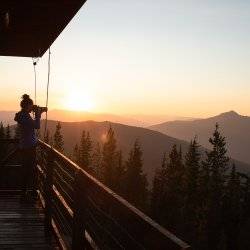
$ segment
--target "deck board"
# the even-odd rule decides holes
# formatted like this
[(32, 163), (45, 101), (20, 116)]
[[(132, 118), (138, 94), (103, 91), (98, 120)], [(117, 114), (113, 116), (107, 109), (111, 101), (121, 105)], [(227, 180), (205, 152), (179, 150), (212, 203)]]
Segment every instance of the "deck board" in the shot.
[(0, 192), (0, 249), (3, 250), (43, 250), (49, 250), (60, 249), (53, 235), (45, 236), (44, 225), (44, 212), (41, 206), (40, 202), (25, 204), (20, 202), (20, 196), (18, 193), (4, 192)]

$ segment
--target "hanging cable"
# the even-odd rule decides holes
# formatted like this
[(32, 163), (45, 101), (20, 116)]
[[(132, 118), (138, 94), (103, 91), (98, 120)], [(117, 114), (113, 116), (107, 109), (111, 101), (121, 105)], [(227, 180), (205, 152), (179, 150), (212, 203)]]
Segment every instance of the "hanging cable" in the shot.
[[(49, 92), (50, 76), (50, 62), (51, 52), (49, 47), (48, 62), (48, 71), (47, 82), (46, 97), (46, 107), (48, 111)], [(47, 112), (46, 110), (45, 126), (44, 131), (44, 135), (43, 139), (44, 138), (46, 137), (47, 129), (47, 121), (48, 115), (47, 117)]]
[(35, 84), (34, 95), (35, 104), (36, 106), (37, 96), (37, 77), (36, 66), (39, 60), (39, 58), (32, 58), (33, 63), (34, 77), (34, 86)]

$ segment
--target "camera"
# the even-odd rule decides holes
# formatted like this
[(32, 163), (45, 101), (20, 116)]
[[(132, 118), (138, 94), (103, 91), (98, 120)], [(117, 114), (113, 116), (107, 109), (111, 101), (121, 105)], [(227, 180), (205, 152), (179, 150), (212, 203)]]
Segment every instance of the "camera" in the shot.
[(42, 107), (35, 105), (33, 105), (33, 110), (32, 111), (36, 113), (41, 113), (49, 111), (48, 110), (48, 108), (46, 107)]

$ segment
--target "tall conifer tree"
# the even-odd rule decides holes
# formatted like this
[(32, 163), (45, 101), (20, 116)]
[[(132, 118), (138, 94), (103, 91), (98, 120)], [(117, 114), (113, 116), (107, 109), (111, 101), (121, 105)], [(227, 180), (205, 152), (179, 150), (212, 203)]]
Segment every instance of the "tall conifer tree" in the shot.
[(118, 194), (123, 195), (125, 190), (125, 186), (126, 184), (124, 183), (125, 173), (125, 167), (123, 161), (123, 157), (122, 152), (120, 149), (117, 153), (117, 161), (116, 176), (117, 188), (116, 190)]
[(226, 143), (225, 138), (220, 133), (218, 124), (216, 124), (215, 130), (212, 137), (209, 141), (212, 147), (212, 151), (206, 151), (206, 158), (202, 165), (202, 175), (203, 179), (201, 184), (203, 188), (203, 203), (201, 207), (203, 208), (202, 214), (206, 215), (205, 216), (205, 220), (203, 222), (205, 226), (204, 237), (205, 243), (208, 247), (208, 249), (219, 249), (220, 239), (221, 241), (222, 225), (222, 203), (225, 190), (226, 173), (228, 169), (229, 159), (227, 155)]
[(112, 189), (115, 190), (117, 189), (117, 182), (116, 175), (117, 171), (116, 169), (118, 165), (117, 150), (117, 143), (115, 137), (114, 131), (111, 126), (110, 126), (106, 136), (106, 139), (103, 145), (102, 156), (102, 161), (103, 179), (104, 183)]
[(242, 213), (242, 205), (241, 201), (242, 197), (241, 193), (241, 186), (239, 174), (236, 171), (235, 164), (233, 164), (229, 178), (229, 179), (226, 185), (226, 191), (223, 197), (223, 224), (224, 230), (226, 237), (226, 249), (230, 250), (234, 250), (238, 249), (238, 240), (240, 229), (240, 225)]
[(143, 168), (142, 151), (138, 140), (136, 140), (130, 152), (129, 157), (126, 163), (126, 170), (125, 174), (124, 183), (125, 192), (124, 194), (128, 201), (140, 208), (145, 210), (147, 205), (148, 192), (147, 188), (148, 184), (147, 181), (146, 176), (143, 172)]
[(15, 126), (14, 133), (14, 139), (19, 139), (20, 137), (20, 127), (18, 124)]
[(181, 156), (181, 151), (182, 150), (178, 151), (176, 145), (174, 145), (169, 155), (169, 161), (167, 165), (166, 174), (166, 181), (167, 183), (165, 191), (164, 199), (165, 213), (165, 217), (164, 219), (165, 225), (169, 225), (169, 227), (175, 232), (180, 231), (180, 227), (182, 219), (182, 214), (184, 202), (183, 191), (183, 182), (184, 168)]
[(51, 144), (50, 131), (47, 129), (44, 139), (44, 142), (48, 144)]
[(160, 168), (156, 169), (155, 174), (154, 180), (153, 181), (153, 185), (151, 197), (151, 214), (157, 221), (162, 222), (164, 217), (163, 215), (165, 212), (163, 198), (164, 200), (164, 191), (166, 188), (166, 183), (167, 185), (166, 179), (167, 159), (167, 155), (165, 152), (163, 155), (161, 166)]
[(79, 147), (78, 144), (76, 144), (73, 150), (73, 161), (77, 163), (78, 165), (80, 161)]
[[(0, 122), (0, 140), (5, 138), (5, 134), (4, 127), (2, 122)], [(0, 143), (0, 157), (3, 157), (4, 153), (5, 150), (3, 149), (5, 149), (4, 144)]]
[(79, 147), (79, 165), (84, 169), (91, 172), (92, 171), (90, 165), (91, 165), (92, 143), (89, 132), (86, 133), (83, 129), (82, 134)]
[(61, 152), (63, 152), (64, 148), (64, 145), (63, 136), (61, 132), (61, 124), (59, 121), (56, 126), (56, 128), (53, 139), (53, 145), (55, 148), (56, 149)]
[(162, 165), (161, 169), (157, 171), (154, 180), (153, 187), (152, 202), (156, 204), (151, 205), (154, 218), (158, 221), (164, 226), (166, 226), (175, 232), (179, 231), (181, 223), (181, 218), (183, 207), (183, 179), (184, 169), (181, 157), (182, 153), (178, 151), (176, 145), (173, 145), (171, 152), (169, 153), (169, 157), (168, 162), (165, 154), (162, 161)]
[(4, 139), (5, 137), (5, 132), (4, 127), (2, 122), (0, 122), (0, 139)]
[(194, 242), (197, 236), (197, 231), (199, 210), (200, 200), (201, 198), (199, 192), (200, 165), (201, 155), (199, 149), (200, 145), (197, 142), (196, 137), (191, 142), (189, 146), (188, 151), (185, 156), (185, 161), (184, 180), (184, 194), (185, 198), (184, 205), (184, 234), (189, 242)]
[(5, 138), (7, 139), (11, 139), (11, 133), (9, 123), (6, 127), (5, 132)]
[(94, 174), (99, 180), (103, 181), (103, 173), (101, 163), (102, 165), (102, 155), (101, 146), (99, 142), (97, 142), (94, 148), (92, 156), (92, 165)]

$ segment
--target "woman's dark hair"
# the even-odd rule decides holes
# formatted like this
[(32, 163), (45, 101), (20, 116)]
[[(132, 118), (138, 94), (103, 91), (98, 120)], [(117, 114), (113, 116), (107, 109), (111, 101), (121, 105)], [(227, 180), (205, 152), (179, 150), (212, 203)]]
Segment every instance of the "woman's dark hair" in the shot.
[(33, 105), (33, 100), (28, 96), (30, 95), (24, 94), (22, 97), (22, 101), (20, 103), (21, 108), (25, 109), (27, 107), (30, 105)]

